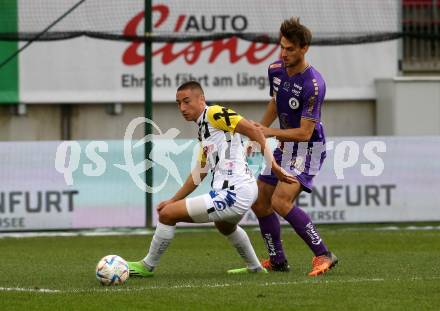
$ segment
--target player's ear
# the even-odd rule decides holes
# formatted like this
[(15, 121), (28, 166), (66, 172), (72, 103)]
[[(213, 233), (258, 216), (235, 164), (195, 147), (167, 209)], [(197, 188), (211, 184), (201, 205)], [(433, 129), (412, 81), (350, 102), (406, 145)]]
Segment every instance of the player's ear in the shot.
[(309, 45), (307, 45), (301, 48), (301, 52), (304, 54), (307, 53), (308, 49), (309, 49)]

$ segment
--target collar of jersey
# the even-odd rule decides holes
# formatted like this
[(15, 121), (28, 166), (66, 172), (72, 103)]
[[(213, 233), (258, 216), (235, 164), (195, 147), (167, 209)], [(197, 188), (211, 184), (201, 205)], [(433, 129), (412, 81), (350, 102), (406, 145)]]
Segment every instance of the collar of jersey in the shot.
[(299, 76), (304, 74), (306, 71), (312, 67), (309, 63), (304, 70), (295, 74), (291, 76), (288, 75), (287, 71), (288, 70), (284, 67), (283, 66), (284, 72), (289, 78), (296, 76)]
[(200, 125), (202, 121), (203, 117), (205, 113), (208, 108), (208, 106), (205, 107), (205, 108), (201, 113), (196, 122), (199, 126)]

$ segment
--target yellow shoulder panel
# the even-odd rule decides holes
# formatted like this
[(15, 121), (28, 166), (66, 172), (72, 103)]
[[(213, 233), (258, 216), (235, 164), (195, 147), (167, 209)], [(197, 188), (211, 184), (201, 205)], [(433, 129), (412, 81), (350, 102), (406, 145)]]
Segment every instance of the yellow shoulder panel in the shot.
[(238, 114), (234, 111), (230, 109), (221, 106), (215, 105), (209, 107), (207, 111), (207, 118), (210, 124), (214, 127), (220, 129), (224, 131), (233, 132), (235, 131), (236, 126), (243, 117)]

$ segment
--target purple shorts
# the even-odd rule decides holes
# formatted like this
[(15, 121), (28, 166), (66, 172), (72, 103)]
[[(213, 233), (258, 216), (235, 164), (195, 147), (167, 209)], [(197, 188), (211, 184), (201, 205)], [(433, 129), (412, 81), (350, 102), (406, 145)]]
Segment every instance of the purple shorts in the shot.
[[(276, 148), (273, 154), (276, 161), (280, 166), (288, 172), (292, 174), (299, 182), (302, 186), (304, 191), (311, 193), (313, 186), (313, 178), (317, 175), (306, 174), (308, 173), (297, 171), (293, 166), (291, 161), (282, 161), (283, 150)], [(278, 183), (278, 179), (276, 175), (270, 169), (270, 174), (267, 168), (266, 170), (259, 175), (258, 179), (266, 183), (274, 186)], [(319, 168), (321, 167), (324, 157), (323, 157), (319, 164)]]

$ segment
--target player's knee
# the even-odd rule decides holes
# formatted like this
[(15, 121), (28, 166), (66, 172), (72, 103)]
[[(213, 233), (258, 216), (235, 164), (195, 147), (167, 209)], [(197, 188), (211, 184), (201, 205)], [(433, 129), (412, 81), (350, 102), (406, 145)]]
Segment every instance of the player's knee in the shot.
[(161, 224), (171, 225), (175, 225), (176, 223), (174, 215), (172, 211), (172, 208), (166, 207), (159, 211), (159, 222), (163, 223)]
[(258, 199), (257, 201), (255, 201), (251, 208), (253, 208), (251, 209), (255, 212), (254, 213), (260, 212), (264, 207)]
[(252, 209), (256, 216), (259, 217), (263, 217), (269, 215), (271, 212), (272, 214), (272, 208), (271, 210), (270, 206), (263, 204), (263, 202), (258, 200), (252, 205)]
[(215, 222), (215, 225), (219, 232), (226, 236), (231, 234), (236, 230), (237, 226), (237, 225), (224, 222)]
[(291, 209), (292, 205), (292, 203), (287, 199), (281, 198), (283, 197), (274, 196), (271, 200), (271, 208), (276, 211), (281, 215), (287, 214), (287, 212)]

